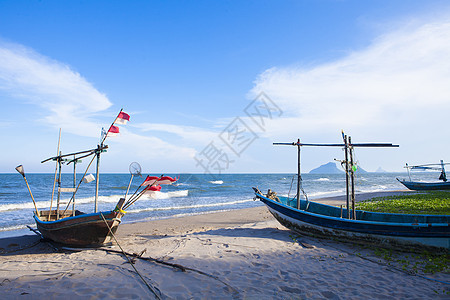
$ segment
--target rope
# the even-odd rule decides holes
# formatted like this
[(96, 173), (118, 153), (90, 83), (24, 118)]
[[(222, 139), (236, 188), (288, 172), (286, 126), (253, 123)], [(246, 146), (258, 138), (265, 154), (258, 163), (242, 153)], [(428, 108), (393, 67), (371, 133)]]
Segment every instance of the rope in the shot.
[(119, 243), (106, 220), (102, 213), (100, 211), (100, 214), (102, 218), (107, 226), (109, 230), (109, 231), (117, 244), (122, 252), (122, 253), (126, 258), (135, 271), (137, 273), (144, 283), (148, 288), (155, 296), (157, 299), (161, 299), (160, 295), (155, 291), (155, 288), (150, 285), (144, 278), (136, 268), (133, 263), (128, 256)]

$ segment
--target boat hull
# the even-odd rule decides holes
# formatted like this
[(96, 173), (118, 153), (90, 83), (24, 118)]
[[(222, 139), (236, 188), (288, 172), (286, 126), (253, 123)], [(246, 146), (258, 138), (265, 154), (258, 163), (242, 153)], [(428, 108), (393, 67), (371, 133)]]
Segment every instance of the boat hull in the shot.
[(450, 182), (418, 182), (401, 180), (397, 179), (397, 180), (407, 188), (411, 190), (417, 190), (421, 191), (426, 190), (450, 190)]
[[(114, 211), (106, 211), (108, 212), (103, 212), (88, 214), (81, 214), (74, 216), (67, 217), (54, 221), (44, 221), (35, 214), (34, 217), (38, 229), (41, 233), (43, 237), (54, 242), (66, 245), (82, 247), (91, 246), (101, 246), (111, 241), (113, 235), (116, 231), (121, 221), (122, 213)], [(46, 212), (40, 212), (43, 216)]]
[[(309, 202), (313, 211), (301, 210), (268, 198), (257, 193), (257, 197), (264, 203), (275, 218), (284, 226), (301, 234), (332, 238), (337, 238), (344, 241), (350, 241), (362, 244), (366, 244), (381, 245), (398, 249), (409, 250), (423, 250), (427, 248), (430, 250), (440, 249), (446, 251), (450, 251), (450, 229), (449, 224), (450, 216), (430, 216), (424, 215), (423, 218), (416, 221), (412, 221), (402, 215), (387, 214), (358, 211), (357, 215), (361, 217), (365, 215), (365, 220), (355, 220), (345, 219), (340, 217), (340, 208), (334, 207), (313, 202)], [(303, 210), (309, 206), (306, 201), (302, 201)], [(383, 221), (383, 218), (395, 219), (398, 215), (398, 220)], [(324, 214), (317, 213), (321, 210)], [(342, 215), (346, 215), (345, 209)]]

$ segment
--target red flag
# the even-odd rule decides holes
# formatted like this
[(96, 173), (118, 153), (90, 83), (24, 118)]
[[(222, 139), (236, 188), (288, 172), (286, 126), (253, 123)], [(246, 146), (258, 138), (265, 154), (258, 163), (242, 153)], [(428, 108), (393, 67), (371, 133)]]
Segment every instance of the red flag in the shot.
[(144, 182), (140, 185), (143, 186), (153, 185), (157, 180), (158, 182), (159, 177), (154, 176), (150, 176), (148, 175)]
[(161, 190), (161, 186), (157, 185), (155, 186), (148, 186), (145, 188), (146, 192), (148, 191), (150, 192), (159, 191)]
[(130, 117), (127, 113), (123, 112), (120, 112), (115, 122), (113, 123), (115, 124), (119, 124), (123, 125), (127, 123), (130, 119)]
[(158, 185), (165, 184), (171, 184), (177, 181), (178, 179), (167, 176), (164, 176), (160, 178), (157, 182)]
[(119, 127), (112, 125), (111, 126), (109, 129), (107, 133), (107, 137), (116, 136), (119, 134)]

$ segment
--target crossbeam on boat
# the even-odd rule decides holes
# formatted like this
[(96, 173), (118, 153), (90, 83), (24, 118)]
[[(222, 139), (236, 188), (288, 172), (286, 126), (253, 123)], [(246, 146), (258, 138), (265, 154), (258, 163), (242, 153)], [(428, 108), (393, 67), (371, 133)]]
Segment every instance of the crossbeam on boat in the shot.
[[(342, 143), (342, 144), (338, 143), (338, 144), (315, 143), (303, 143), (293, 142), (291, 143), (273, 143), (273, 145), (283, 145), (302, 146), (306, 146), (327, 147), (345, 147), (346, 145)], [(351, 143), (353, 144), (349, 144), (346, 146), (357, 147), (399, 147), (399, 145), (395, 145), (391, 143)]]
[(77, 155), (89, 153), (88, 155), (82, 156), (84, 157), (97, 153), (98, 151), (102, 151), (102, 152), (108, 148), (108, 145), (102, 145), (104, 146), (100, 146), (94, 149), (77, 152), (68, 154), (60, 155), (49, 158), (42, 161), (40, 162), (43, 163), (52, 160), (58, 160), (64, 157)]

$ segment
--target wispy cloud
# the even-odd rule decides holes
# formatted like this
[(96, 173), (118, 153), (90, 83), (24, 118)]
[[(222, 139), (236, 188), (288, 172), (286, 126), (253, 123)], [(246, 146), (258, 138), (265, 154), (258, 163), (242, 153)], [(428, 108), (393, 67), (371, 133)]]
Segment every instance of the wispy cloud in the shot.
[(145, 132), (159, 132), (173, 134), (177, 136), (180, 139), (192, 146), (196, 145), (200, 145), (204, 146), (217, 136), (221, 131), (210, 130), (203, 128), (196, 127), (190, 126), (169, 124), (155, 123), (141, 123), (134, 126), (139, 128)]
[(84, 78), (65, 64), (51, 59), (21, 45), (4, 42), (0, 41), (0, 89), (5, 90), (9, 94), (26, 100), (45, 109), (48, 113), (44, 120), (55, 127), (61, 127), (68, 132), (88, 134), (99, 130), (91, 130), (98, 127), (89, 119), (95, 114), (108, 108), (112, 105), (106, 96), (98, 91)]
[(294, 67), (269, 69), (260, 75), (253, 90), (256, 95), (263, 90), (284, 109), (286, 117), (273, 122), (272, 134), (289, 133), (298, 135), (299, 131), (309, 134), (322, 133), (345, 128), (359, 132), (368, 131), (374, 132), (381, 131), (392, 135), (397, 129), (397, 134), (405, 134), (404, 130), (420, 132), (443, 126), (442, 119), (450, 109), (450, 18), (446, 18), (438, 22), (429, 23), (418, 26), (406, 25), (402, 28), (394, 30), (376, 38), (370, 46), (365, 49), (352, 53), (336, 61), (308, 68)]

